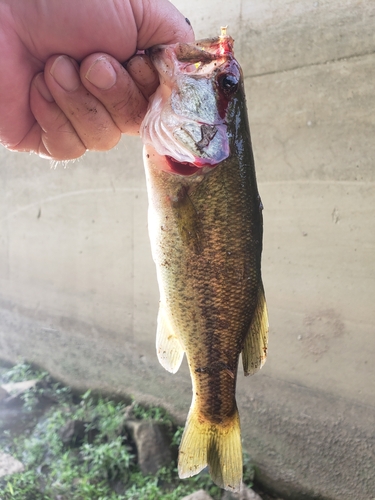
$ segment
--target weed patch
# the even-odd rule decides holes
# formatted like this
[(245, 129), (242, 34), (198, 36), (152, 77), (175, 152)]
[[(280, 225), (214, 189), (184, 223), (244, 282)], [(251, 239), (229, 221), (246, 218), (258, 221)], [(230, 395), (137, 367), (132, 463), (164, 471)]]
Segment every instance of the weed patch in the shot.
[[(182, 428), (176, 426), (165, 410), (157, 407), (146, 408), (133, 401), (132, 405), (92, 394), (90, 390), (79, 396), (74, 395), (70, 389), (53, 380), (48, 373), (36, 370), (26, 363), (22, 363), (0, 374), (0, 383), (19, 382), (32, 379), (38, 381), (36, 385), (21, 395), (18, 410), (24, 416), (29, 416), (28, 425), (21, 432), (7, 429), (5, 424), (0, 422), (0, 444), (4, 451), (21, 461), (25, 471), (0, 478), (1, 500), (177, 500), (199, 489), (204, 489), (216, 500), (221, 498), (222, 490), (216, 486), (205, 472), (187, 480), (179, 480), (174, 461), (168, 467), (162, 467), (155, 475), (144, 475), (139, 469), (135, 444), (125, 422), (130, 419), (160, 422), (168, 429), (171, 446), (177, 447), (182, 435)], [(252, 478), (252, 467), (247, 465), (244, 476), (249, 484)]]

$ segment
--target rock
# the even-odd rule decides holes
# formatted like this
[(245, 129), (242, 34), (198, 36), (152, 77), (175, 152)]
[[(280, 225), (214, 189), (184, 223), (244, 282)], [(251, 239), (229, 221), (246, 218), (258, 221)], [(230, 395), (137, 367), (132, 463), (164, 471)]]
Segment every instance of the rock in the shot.
[(81, 444), (84, 438), (85, 434), (85, 422), (81, 420), (68, 420), (66, 424), (60, 429), (59, 434), (61, 440), (65, 445), (74, 446)]
[(4, 384), (3, 383), (1, 387), (11, 396), (18, 396), (33, 387), (38, 383), (38, 380), (27, 380), (29, 381), (16, 382)]
[(211, 496), (206, 492), (202, 489), (182, 498), (181, 500), (213, 500)]
[(126, 422), (126, 427), (130, 432), (135, 443), (137, 451), (138, 464), (143, 474), (155, 474), (161, 467), (170, 465), (172, 459), (171, 444), (171, 440), (168, 434), (166, 426), (163, 424), (149, 420), (135, 421), (137, 420), (131, 420)]
[(250, 488), (249, 488), (245, 485), (242, 482), (240, 492), (236, 493), (227, 491), (226, 490), (222, 497), (222, 500), (262, 500), (262, 498)]
[(4, 384), (0, 385), (0, 401), (4, 404), (8, 406), (12, 406), (17, 404), (22, 406), (23, 402), (20, 396), (32, 388), (35, 387), (39, 380), (27, 380), (29, 381), (16, 382)]
[(0, 477), (2, 477), (11, 474), (13, 474), (24, 471), (24, 467), (22, 463), (10, 455), (1, 451), (0, 452)]
[(0, 387), (0, 402), (6, 398), (9, 397), (9, 393), (1, 386)]

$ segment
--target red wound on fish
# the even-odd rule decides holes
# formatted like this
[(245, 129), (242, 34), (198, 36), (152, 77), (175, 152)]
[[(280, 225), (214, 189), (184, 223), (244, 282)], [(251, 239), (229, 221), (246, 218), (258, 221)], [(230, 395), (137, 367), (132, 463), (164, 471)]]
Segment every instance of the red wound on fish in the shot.
[(229, 55), (227, 54), (233, 55), (233, 40), (232, 38), (227, 36), (222, 36), (224, 37), (220, 37), (219, 48), (219, 54), (220, 56)]

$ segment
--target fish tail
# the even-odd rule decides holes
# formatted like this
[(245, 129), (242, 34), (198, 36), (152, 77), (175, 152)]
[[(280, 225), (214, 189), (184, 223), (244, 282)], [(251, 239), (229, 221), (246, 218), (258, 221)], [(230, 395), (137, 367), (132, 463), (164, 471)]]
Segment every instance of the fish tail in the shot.
[(197, 474), (208, 465), (212, 479), (219, 487), (232, 491), (239, 491), (242, 480), (242, 451), (239, 416), (237, 407), (233, 416), (224, 423), (216, 424), (205, 421), (202, 422), (197, 411), (194, 411), (194, 405), (189, 413), (180, 446), (178, 466), (179, 478), (186, 478)]

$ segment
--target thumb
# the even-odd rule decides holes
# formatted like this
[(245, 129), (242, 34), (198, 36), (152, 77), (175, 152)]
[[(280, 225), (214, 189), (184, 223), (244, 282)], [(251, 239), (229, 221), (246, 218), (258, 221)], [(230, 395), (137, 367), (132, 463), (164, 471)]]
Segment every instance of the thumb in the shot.
[(158, 44), (171, 44), (179, 42), (190, 42), (194, 41), (194, 33), (189, 21), (172, 3), (167, 0), (144, 0), (141, 2), (138, 0), (132, 0), (133, 12), (138, 30), (138, 40), (137, 49), (142, 50)]

